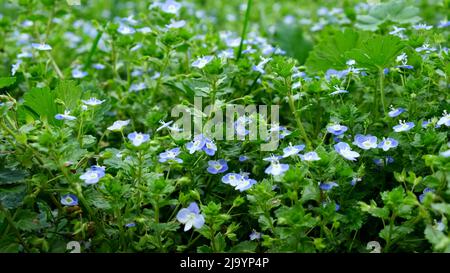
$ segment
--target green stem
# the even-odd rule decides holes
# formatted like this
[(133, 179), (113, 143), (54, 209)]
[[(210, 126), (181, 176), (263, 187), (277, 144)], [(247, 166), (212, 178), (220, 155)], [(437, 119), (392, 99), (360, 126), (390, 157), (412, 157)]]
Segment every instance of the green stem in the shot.
[(301, 119), (298, 111), (296, 111), (296, 108), (294, 104), (294, 100), (292, 94), (290, 86), (290, 84), (289, 83), (288, 100), (290, 108), (293, 113), (298, 127), (301, 135), (304, 140), (305, 141), (308, 148), (311, 148), (311, 142), (308, 137), (301, 121)]
[(384, 73), (382, 69), (380, 69), (379, 72), (379, 87), (381, 99), (382, 109), (383, 107), (383, 112), (384, 116), (386, 114), (385, 101), (384, 87), (383, 83), (384, 77)]
[(248, 0), (247, 3), (247, 7), (244, 22), (243, 28), (242, 30), (240, 43), (239, 48), (237, 55), (237, 62), (240, 58), (242, 53), (242, 49), (246, 34), (247, 30), (248, 23), (250, 15), (251, 6), (252, 4), (252, 0)]

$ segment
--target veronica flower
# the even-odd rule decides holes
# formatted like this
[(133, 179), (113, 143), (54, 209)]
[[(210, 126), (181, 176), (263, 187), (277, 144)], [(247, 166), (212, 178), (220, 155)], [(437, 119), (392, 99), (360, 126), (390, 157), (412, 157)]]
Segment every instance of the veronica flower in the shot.
[(419, 195), (419, 200), (422, 204), (423, 203), (426, 193), (430, 192), (433, 193), (434, 191), (434, 189), (430, 188), (429, 189), (428, 187), (424, 189), (422, 194)]
[(442, 152), (440, 152), (440, 155), (446, 158), (450, 157), (450, 149)]
[(350, 70), (346, 70), (338, 71), (334, 69), (328, 69), (325, 75), (325, 77), (329, 82), (332, 77), (339, 79), (341, 79), (348, 75), (349, 71)]
[(130, 120), (118, 120), (114, 122), (113, 125), (109, 126), (107, 129), (111, 131), (121, 131), (125, 125), (126, 127), (130, 122)]
[(257, 232), (254, 230), (253, 230), (251, 234), (249, 236), (250, 240), (259, 240), (261, 237), (261, 233)]
[(88, 72), (82, 71), (80, 67), (76, 67), (74, 68), (73, 68), (71, 73), (73, 78), (79, 79), (82, 78), (86, 77), (88, 74)]
[(61, 204), (67, 206), (77, 206), (78, 204), (78, 199), (76, 195), (72, 194), (65, 194), (67, 195), (63, 195), (60, 200)]
[(386, 165), (390, 164), (394, 162), (394, 158), (390, 157), (392, 156), (388, 156), (384, 159), (381, 158), (373, 159), (373, 161), (377, 166), (382, 167), (386, 164)]
[(94, 184), (98, 183), (101, 178), (105, 176), (105, 171), (104, 167), (96, 166), (92, 166), (92, 167), (85, 172), (85, 173), (80, 176), (80, 179), (85, 180), (83, 181), (87, 184)]
[(312, 151), (307, 153), (306, 153), (303, 155), (299, 155), (302, 160), (305, 161), (319, 161), (320, 159), (320, 158), (316, 152)]
[(226, 184), (228, 184), (234, 187), (235, 187), (239, 184), (241, 179), (243, 179), (242, 175), (235, 173), (229, 173), (222, 177), (221, 181)]
[(209, 168), (208, 166), (207, 171), (212, 174), (215, 174), (222, 173), (228, 170), (228, 166), (226, 160), (222, 159), (218, 159), (220, 160), (214, 160), (208, 161)]
[(74, 120), (77, 118), (75, 117), (70, 115), (70, 110), (66, 110), (65, 109), (64, 114), (57, 114), (55, 115), (55, 119), (60, 120)]
[(201, 57), (194, 61), (192, 64), (193, 67), (196, 67), (200, 69), (204, 68), (209, 62), (211, 62), (214, 57), (209, 55), (207, 56)]
[(159, 6), (163, 12), (173, 14), (177, 14), (181, 8), (182, 6), (181, 4), (175, 1), (171, 0), (167, 0), (167, 1), (159, 5)]
[(270, 174), (276, 176), (280, 175), (287, 171), (289, 169), (289, 165), (287, 164), (282, 164), (277, 161), (273, 161), (265, 170), (266, 175), (267, 174)]
[(358, 177), (354, 177), (351, 181), (351, 183), (350, 181), (351, 186), (355, 186), (358, 182), (362, 181), (362, 179)]
[(448, 127), (450, 126), (450, 115), (445, 109), (442, 115), (442, 116), (437, 123), (438, 126), (444, 125)]
[(158, 122), (162, 125), (160, 127), (155, 130), (158, 131), (159, 131), (170, 126), (173, 122), (174, 121), (171, 121), (167, 122), (167, 123), (161, 120)]
[(242, 177), (242, 178), (239, 182), (235, 187), (235, 190), (240, 190), (238, 191), (242, 192), (249, 189), (250, 188), (255, 184), (256, 184), (256, 180), (248, 178), (246, 178)]
[(91, 66), (97, 70), (103, 70), (105, 67), (105, 65), (98, 63), (94, 64)]
[(235, 48), (233, 47), (238, 47), (240, 44), (241, 39), (240, 37), (236, 38), (234, 37), (226, 37), (224, 40), (227, 46), (228, 47)]
[(256, 52), (256, 49), (252, 48), (252, 47), (251, 45), (247, 45), (246, 49), (241, 52), (244, 54), (252, 54)]
[(429, 30), (433, 28), (433, 26), (424, 24), (416, 24), (418, 25), (413, 25), (413, 28), (417, 30)]
[(305, 148), (305, 145), (297, 145), (293, 146), (292, 143), (289, 143), (289, 146), (283, 149), (283, 157), (285, 158), (294, 155), (296, 155)]
[(117, 30), (120, 34), (124, 35), (128, 35), (133, 34), (136, 32), (134, 28), (122, 23), (120, 23), (119, 28)]
[(388, 112), (389, 117), (396, 117), (406, 111), (405, 109), (398, 107), (400, 108), (393, 108), (393, 106), (390, 107), (391, 111)]
[(332, 134), (338, 136), (338, 135), (342, 135), (344, 133), (348, 130), (348, 127), (338, 124), (335, 124), (327, 126), (327, 131)]
[(186, 144), (186, 148), (188, 149), (190, 154), (192, 154), (197, 151), (203, 149), (203, 146), (204, 148), (206, 142), (206, 138), (201, 134), (199, 134), (194, 137), (193, 141), (189, 142)]
[(425, 128), (432, 122), (430, 120), (423, 120), (421, 126), (423, 127), (421, 128)]
[(400, 120), (399, 123), (399, 125), (393, 126), (394, 131), (397, 132), (401, 132), (408, 131), (414, 127), (416, 125), (412, 122), (407, 122)]
[(354, 151), (352, 151), (350, 147), (347, 143), (343, 142), (340, 142), (336, 144), (335, 143), (334, 147), (336, 151), (337, 152), (346, 159), (354, 161), (356, 161), (360, 154)]
[(148, 134), (144, 134), (135, 132), (128, 134), (128, 138), (132, 143), (133, 145), (137, 147), (141, 145), (143, 143), (149, 140), (149, 136)]
[(398, 146), (398, 141), (392, 138), (383, 138), (383, 141), (378, 144), (378, 148), (382, 148), (384, 151), (388, 151), (389, 149), (394, 148)]
[(162, 162), (171, 161), (175, 161), (179, 163), (183, 163), (183, 160), (177, 157), (181, 152), (179, 147), (178, 147), (171, 149), (159, 154), (159, 162), (164, 163)]
[(406, 30), (405, 28), (393, 26), (393, 30), (389, 32), (389, 34), (399, 36), (399, 35), (403, 35), (403, 33), (402, 32)]
[(166, 24), (166, 28), (169, 29), (176, 29), (184, 27), (186, 25), (186, 21), (184, 20), (174, 21), (176, 20), (171, 19), (170, 24)]
[(330, 95), (334, 95), (348, 93), (348, 91), (339, 87), (340, 86), (334, 86), (335, 90), (334, 92), (330, 93)]
[(444, 28), (450, 26), (450, 21), (446, 20), (443, 20), (439, 22), (438, 27), (439, 28)]
[(354, 137), (354, 141), (353, 143), (362, 149), (367, 150), (374, 148), (377, 148), (377, 137), (370, 135), (370, 134), (365, 136), (360, 134), (358, 134)]
[(49, 45), (44, 43), (32, 43), (31, 46), (37, 50), (42, 51), (47, 51), (52, 49), (53, 48)]
[(150, 27), (144, 27), (136, 29), (136, 31), (144, 34), (150, 33), (152, 30)]
[(218, 53), (218, 57), (222, 59), (233, 59), (234, 57), (234, 50), (230, 48), (230, 49), (223, 50)]
[(125, 227), (129, 228), (137, 226), (136, 225), (136, 223), (135, 222), (132, 222), (125, 224)]
[(202, 148), (205, 153), (210, 156), (214, 156), (215, 152), (217, 151), (217, 147), (215, 143), (211, 140), (205, 137), (205, 144), (203, 148)]
[(276, 162), (283, 158), (282, 156), (271, 155), (271, 156), (264, 158), (262, 159), (265, 161), (272, 162)]
[(336, 187), (340, 186), (335, 182), (324, 182), (319, 184), (320, 189), (325, 190), (323, 191), (328, 191), (335, 187)]
[(436, 51), (436, 48), (432, 47), (429, 47), (431, 46), (427, 43), (424, 43), (422, 46), (415, 49), (416, 52), (423, 52), (423, 51), (428, 54), (429, 53)]
[(204, 225), (205, 221), (204, 217), (201, 213), (200, 215), (200, 210), (198, 206), (195, 202), (192, 202), (187, 208), (183, 208), (178, 212), (176, 217), (178, 221), (185, 225), (184, 230), (185, 231), (191, 230), (192, 226), (193, 226), (198, 229), (202, 227)]
[(142, 83), (132, 84), (131, 83), (130, 87), (129, 91), (133, 92), (134, 90), (134, 92), (143, 90), (147, 88), (146, 84), (144, 82), (140, 82)]
[(96, 98), (92, 97), (88, 100), (82, 100), (83, 103), (90, 106), (94, 106), (102, 104), (105, 100), (99, 100)]
[(240, 155), (239, 157), (239, 161), (242, 162), (246, 161), (247, 159), (248, 161), (248, 157), (244, 155)]
[(19, 59), (16, 63), (12, 65), (11, 69), (11, 73), (13, 77), (14, 76), (20, 67), (20, 66), (22, 62), (23, 61)]

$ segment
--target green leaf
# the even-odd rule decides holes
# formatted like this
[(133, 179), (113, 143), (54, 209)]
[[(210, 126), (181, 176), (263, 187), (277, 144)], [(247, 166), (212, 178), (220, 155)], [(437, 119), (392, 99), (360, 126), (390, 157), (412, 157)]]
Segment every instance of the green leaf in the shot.
[(0, 77), (0, 89), (6, 87), (7, 87), (15, 83), (16, 79), (15, 77)]
[(41, 224), (40, 226), (39, 221), (38, 215), (37, 213), (30, 210), (21, 210), (16, 214), (16, 219), (18, 219), (16, 223), (16, 227), (20, 230), (26, 231), (30, 231), (37, 230), (41, 228)]
[(25, 177), (27, 173), (21, 170), (15, 170), (4, 169), (0, 170), (0, 185), (5, 184), (15, 184), (21, 182)]
[(77, 105), (79, 100), (81, 99), (82, 91), (80, 87), (76, 85), (74, 81), (67, 80), (63, 80), (59, 82), (54, 91), (56, 97), (64, 102), (66, 109), (74, 109)]
[(55, 102), (56, 97), (54, 93), (48, 88), (33, 88), (33, 89), (24, 94), (24, 103), (19, 107), (25, 115), (30, 116), (34, 119), (48, 120), (49, 123), (53, 125), (61, 124), (62, 123), (53, 117), (60, 112), (60, 109)]
[(344, 32), (340, 31), (334, 31), (324, 32), (324, 36), (317, 45), (316, 44), (310, 53), (305, 65), (314, 71), (325, 71), (330, 68), (337, 69), (342, 69), (346, 68), (347, 57), (345, 54), (352, 49), (358, 46), (360, 39), (360, 33), (350, 29), (346, 29)]
[(254, 253), (257, 246), (257, 243), (252, 241), (244, 241), (232, 247), (229, 251), (229, 252), (234, 253)]
[(13, 209), (19, 207), (23, 202), (23, 200), (26, 194), (26, 186), (24, 185), (19, 185), (17, 186), (0, 188), (0, 204), (4, 207), (8, 209)]
[(310, 51), (312, 50), (312, 43), (304, 37), (302, 30), (299, 28), (291, 27), (293, 26), (282, 24), (284, 25), (280, 25), (275, 29), (277, 30), (274, 36), (276, 42), (282, 49), (286, 51), (287, 55), (297, 59), (302, 65), (306, 60)]
[(380, 25), (388, 21), (391, 21), (399, 24), (416, 23), (422, 19), (418, 15), (420, 11), (418, 8), (413, 6), (409, 3), (402, 1), (395, 0), (386, 3), (382, 3), (374, 6), (369, 10), (368, 14), (358, 15), (357, 18), (357, 22), (355, 26), (363, 30), (376, 31)]

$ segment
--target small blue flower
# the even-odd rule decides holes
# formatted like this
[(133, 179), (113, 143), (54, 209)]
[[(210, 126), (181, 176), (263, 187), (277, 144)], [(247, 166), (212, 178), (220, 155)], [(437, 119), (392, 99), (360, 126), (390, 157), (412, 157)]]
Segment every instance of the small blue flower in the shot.
[(121, 131), (125, 125), (126, 127), (130, 122), (130, 120), (118, 120), (114, 122), (113, 125), (109, 126), (107, 129), (111, 131)]
[(289, 169), (289, 165), (287, 164), (282, 164), (277, 161), (273, 161), (265, 170), (265, 174), (270, 174), (276, 176), (281, 175)]
[(240, 191), (241, 192), (242, 192), (249, 189), (250, 188), (255, 184), (256, 184), (256, 180), (248, 178), (243, 177), (240, 181), (235, 187), (235, 189)]
[(428, 187), (424, 189), (422, 194), (419, 195), (419, 200), (422, 204), (423, 203), (426, 193), (431, 192), (432, 194), (435, 190), (431, 188), (428, 188)]
[(442, 152), (440, 152), (440, 155), (446, 158), (450, 157), (450, 149)]
[(397, 132), (401, 132), (408, 131), (414, 127), (416, 125), (412, 122), (407, 122), (400, 120), (399, 123), (399, 125), (393, 126), (394, 131)]
[(354, 144), (358, 146), (358, 147), (362, 149), (367, 150), (374, 148), (377, 148), (377, 137), (370, 135), (370, 134), (365, 136), (360, 134), (357, 134), (354, 139), (353, 145)]
[(328, 191), (335, 187), (336, 187), (340, 186), (335, 182), (324, 182), (319, 184), (320, 189), (325, 190), (323, 191)]
[(71, 116), (70, 114), (70, 110), (66, 110), (65, 109), (64, 114), (57, 114), (55, 115), (55, 119), (60, 120), (75, 120), (76, 118), (75, 116)]
[(92, 67), (97, 70), (101, 70), (105, 69), (105, 65), (98, 63), (94, 64), (93, 63)]
[(193, 141), (189, 142), (186, 144), (186, 148), (188, 149), (190, 154), (192, 154), (197, 151), (202, 150), (205, 145), (206, 141), (206, 139), (203, 134), (199, 134), (194, 137)]
[(80, 67), (75, 67), (72, 71), (71, 73), (73, 78), (78, 79), (80, 79), (86, 77), (88, 74), (88, 72), (84, 71), (82, 71)]
[(387, 165), (392, 163), (394, 162), (394, 158), (390, 156), (388, 156), (384, 159), (380, 158), (373, 159), (373, 161), (376, 165), (380, 167), (384, 167), (385, 163)]
[(362, 181), (362, 179), (358, 177), (354, 177), (351, 181), (351, 183), (350, 181), (351, 186), (355, 186), (358, 182)]
[(259, 240), (261, 238), (261, 234), (260, 232), (256, 232), (254, 229), (251, 234), (249, 236), (250, 240)]
[(136, 223), (135, 222), (132, 222), (125, 224), (125, 227), (129, 228), (137, 226), (136, 225)]
[(337, 136), (340, 135), (344, 134), (348, 129), (348, 127), (338, 124), (334, 124), (327, 126), (327, 131), (332, 134)]
[(77, 206), (78, 204), (78, 199), (76, 195), (72, 194), (67, 194), (62, 196), (60, 201), (62, 205), (69, 206)]
[(249, 158), (248, 157), (244, 155), (240, 155), (239, 157), (239, 161), (242, 162), (247, 161)]
[(316, 152), (312, 151), (307, 153), (306, 153), (303, 155), (299, 155), (302, 160), (305, 161), (319, 161), (320, 159), (320, 158)]
[(204, 217), (201, 213), (200, 215), (200, 210), (198, 206), (195, 202), (192, 202), (187, 208), (183, 208), (178, 212), (176, 217), (179, 222), (185, 225), (184, 230), (185, 231), (191, 230), (192, 226), (193, 226), (197, 229), (199, 229), (204, 225), (205, 221)]
[(333, 77), (338, 78), (336, 79), (341, 79), (346, 76), (348, 75), (349, 71), (350, 70), (346, 70), (338, 71), (334, 69), (330, 69), (326, 71), (325, 77), (327, 80), (328, 81)]
[(392, 138), (388, 138), (390, 137), (386, 138), (383, 138), (382, 143), (381, 141), (378, 145), (378, 148), (382, 148), (384, 151), (388, 151), (389, 149), (394, 148), (398, 146), (398, 141)]
[(118, 32), (123, 35), (130, 35), (135, 33), (137, 31), (132, 27), (125, 24), (121, 23), (120, 22), (119, 28), (117, 29), (117, 33)]
[(208, 161), (209, 168), (208, 166), (207, 171), (212, 174), (215, 174), (222, 173), (228, 170), (228, 168), (227, 161), (223, 159), (218, 159), (220, 160), (214, 160)]
[(214, 57), (215, 56), (203, 56), (205, 57), (201, 57), (194, 61), (192, 64), (193, 67), (196, 67), (200, 69), (204, 68), (209, 62), (211, 62)]
[(167, 0), (166, 2), (162, 3), (159, 4), (159, 6), (163, 12), (173, 14), (177, 14), (181, 8), (182, 6), (181, 4), (175, 1), (171, 0)]
[(133, 146), (139, 147), (137, 146), (139, 146), (143, 143), (148, 141), (149, 139), (149, 134), (146, 134), (134, 132), (129, 134), (128, 135), (128, 139), (132, 142)]
[(105, 100), (99, 100), (96, 98), (93, 97), (88, 100), (82, 100), (83, 103), (90, 106), (94, 106), (102, 104)]
[(139, 83), (134, 83), (130, 85), (129, 91), (131, 92), (135, 92), (143, 90), (147, 88), (146, 84), (143, 82)]
[(360, 154), (354, 151), (352, 151), (349, 145), (350, 144), (348, 144), (344, 142), (339, 142), (339, 143), (334, 145), (334, 147), (336, 151), (337, 152), (346, 159), (354, 161), (356, 161)]
[(159, 162), (163, 163), (169, 161), (174, 161), (179, 163), (183, 163), (183, 160), (177, 157), (181, 152), (179, 147), (177, 147), (166, 151), (159, 154)]
[(94, 184), (98, 183), (101, 178), (105, 176), (105, 168), (103, 167), (97, 166), (93, 166), (83, 174), (79, 177), (87, 184)]
[(285, 158), (294, 155), (296, 155), (305, 148), (305, 145), (301, 144), (302, 145), (297, 145), (293, 146), (292, 143), (289, 143), (289, 146), (283, 149), (283, 157)]
[(413, 28), (416, 30), (429, 30), (433, 28), (433, 26), (424, 24), (415, 24), (417, 25), (413, 25)]
[(214, 156), (216, 151), (217, 151), (217, 147), (215, 143), (211, 140), (205, 137), (205, 144), (202, 149), (206, 154), (210, 156)]
[(334, 86), (335, 90), (336, 91), (331, 92), (330, 95), (335, 96), (333, 95), (342, 94), (348, 93), (350, 92), (346, 90), (341, 88), (338, 86)]
[(443, 20), (439, 22), (438, 27), (439, 28), (444, 28), (450, 26), (450, 21), (446, 20)]
[(32, 43), (31, 46), (36, 49), (40, 51), (47, 51), (52, 49), (53, 48), (49, 45), (44, 43)]
[(421, 126), (423, 127), (421, 128), (425, 128), (432, 122), (430, 120), (423, 120)]
[(184, 27), (186, 25), (186, 21), (184, 20), (180, 20), (178, 21), (171, 19), (170, 24), (166, 24), (166, 28), (169, 29), (175, 29)]
[(228, 184), (234, 187), (235, 187), (241, 182), (239, 181), (243, 179), (242, 175), (235, 173), (229, 173), (222, 177), (221, 181), (226, 184)]
[(442, 116), (437, 123), (438, 126), (444, 125), (448, 127), (450, 127), (450, 115), (445, 109), (442, 115)]
[(162, 125), (160, 127), (156, 129), (157, 132), (165, 128), (168, 128), (173, 122), (174, 121), (165, 122), (161, 120), (158, 122)]
[(406, 111), (405, 109), (398, 107), (400, 108), (393, 108), (391, 105), (391, 111), (388, 112), (389, 117), (396, 117)]

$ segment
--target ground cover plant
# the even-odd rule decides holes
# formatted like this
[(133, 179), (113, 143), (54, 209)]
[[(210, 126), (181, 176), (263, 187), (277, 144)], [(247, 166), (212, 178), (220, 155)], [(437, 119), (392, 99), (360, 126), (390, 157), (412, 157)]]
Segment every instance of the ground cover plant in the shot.
[[(448, 220), (450, 213), (450, 111), (448, 33), (449, 0), (335, 1), (208, 1), (204, 0), (164, 1), (98, 1), (8, 0), (0, 4), (0, 252), (372, 252), (450, 252)], [(230, 124), (220, 114), (230, 105), (267, 106), (268, 112), (233, 114)], [(188, 120), (173, 115), (174, 109), (185, 109)], [(220, 129), (232, 136), (217, 138)], [(255, 134), (253, 125), (268, 129)], [(272, 141), (277, 145), (272, 149), (263, 146)]]

